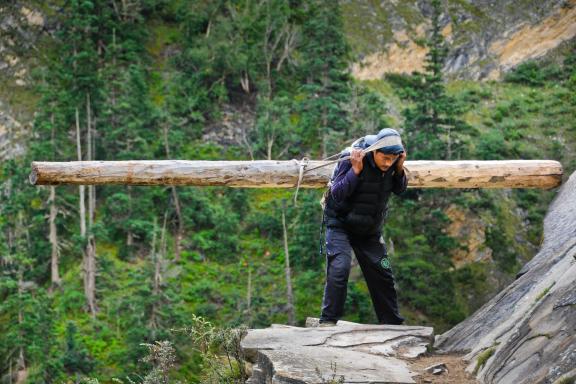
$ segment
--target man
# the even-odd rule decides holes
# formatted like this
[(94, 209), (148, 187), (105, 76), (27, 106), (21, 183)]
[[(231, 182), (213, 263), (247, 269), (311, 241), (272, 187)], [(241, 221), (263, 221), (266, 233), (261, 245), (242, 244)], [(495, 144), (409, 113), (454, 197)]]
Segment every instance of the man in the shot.
[[(350, 159), (340, 161), (334, 171), (326, 198), (325, 214), (326, 226), (326, 244), (327, 274), (320, 321), (321, 326), (335, 325), (342, 316), (347, 292), (347, 285), (351, 263), (351, 255), (353, 250), (367, 283), (378, 320), (380, 324), (402, 324), (404, 320), (399, 314), (394, 280), (381, 230), (387, 211), (387, 203), (391, 193), (398, 195), (407, 189), (407, 181), (403, 166), (406, 155), (400, 136), (395, 129), (385, 128), (376, 135), (369, 135), (354, 143), (350, 152), (344, 151), (340, 157), (350, 155)], [(364, 154), (362, 150), (377, 142), (384, 145), (377, 150)]]

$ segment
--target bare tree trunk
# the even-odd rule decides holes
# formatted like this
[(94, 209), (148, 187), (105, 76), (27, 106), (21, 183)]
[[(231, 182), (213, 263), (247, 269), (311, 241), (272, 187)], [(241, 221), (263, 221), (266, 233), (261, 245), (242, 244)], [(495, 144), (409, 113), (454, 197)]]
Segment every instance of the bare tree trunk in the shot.
[(179, 262), (181, 258), (181, 243), (183, 236), (184, 230), (183, 219), (181, 211), (181, 206), (178, 193), (176, 188), (177, 187), (173, 186), (171, 187), (175, 206), (175, 210), (177, 219), (177, 229), (176, 234), (174, 238), (174, 261)]
[[(51, 244), (51, 286), (48, 291), (51, 291), (55, 288), (60, 285), (61, 281), (59, 274), (59, 253), (56, 220), (58, 210), (56, 204), (55, 186), (51, 186), (49, 199), (48, 201), (50, 206), (49, 221), (49, 241)], [(51, 118), (52, 128), (51, 133), (52, 151), (56, 152), (55, 139), (55, 134), (54, 113), (52, 113)]]
[(161, 233), (159, 250), (157, 252), (155, 247), (156, 237), (156, 222), (154, 226), (155, 230), (153, 236), (152, 259), (154, 268), (152, 294), (153, 298), (151, 312), (150, 323), (149, 323), (153, 333), (152, 336), (154, 339), (156, 330), (159, 328), (159, 321), (158, 316), (160, 301), (162, 277), (162, 266), (166, 253), (167, 244), (166, 243), (166, 232), (168, 212), (166, 210), (164, 217)]
[[(322, 158), (326, 158), (328, 156), (327, 149), (327, 142), (328, 131), (327, 133), (328, 125), (328, 112), (325, 103), (322, 107), (322, 113), (321, 117), (322, 125), (321, 129), (322, 129), (321, 135), (322, 145)], [(327, 67), (323, 72), (322, 79), (323, 89), (322, 94), (325, 96), (329, 83), (328, 71)]]
[(247, 290), (247, 294), (246, 298), (247, 302), (247, 322), (249, 326), (251, 325), (252, 315), (251, 305), (252, 293), (252, 272), (250, 263), (246, 263), (248, 264), (248, 273)]
[[(183, 219), (181, 211), (181, 206), (179, 196), (176, 187), (172, 185), (171, 190), (174, 203), (177, 221), (177, 226), (176, 233), (174, 237), (174, 254), (175, 252), (174, 261), (179, 263), (181, 256), (181, 243), (183, 236), (184, 228), (183, 223)], [(167, 124), (163, 124), (164, 137), (164, 141), (166, 156), (168, 160), (171, 156), (169, 143), (168, 138), (168, 128)]]
[[(86, 246), (83, 252), (83, 260), (82, 264), (83, 276), (83, 282), (85, 295), (89, 312), (93, 315), (95, 314), (94, 292), (95, 290), (93, 278), (94, 265), (93, 260), (93, 248), (91, 245), (92, 242), (90, 238), (87, 238), (87, 223), (85, 201), (85, 188), (82, 184), (79, 189), (80, 198), (79, 202), (80, 218), (80, 233), (82, 238), (87, 240)], [(76, 124), (77, 146), (77, 152), (78, 160), (82, 162), (81, 136), (79, 118), (79, 112), (76, 108)], [(87, 141), (87, 155), (89, 161), (90, 159), (90, 138)], [(88, 117), (88, 137), (90, 137), (90, 117)], [(87, 107), (87, 112), (89, 112), (89, 104)]]
[(295, 315), (293, 294), (291, 278), (290, 261), (288, 245), (288, 238), (286, 222), (286, 201), (282, 199), (282, 219), (284, 244), (285, 260), (285, 272), (287, 293), (287, 300), (288, 322), (291, 325), (295, 325)]
[(446, 160), (451, 160), (452, 154), (451, 143), (452, 145), (451, 138), (451, 126), (449, 125), (448, 124), (446, 128), (447, 130), (447, 156)]
[(52, 289), (60, 285), (61, 281), (59, 274), (59, 256), (58, 243), (56, 221), (57, 213), (57, 209), (55, 201), (56, 196), (55, 191), (55, 186), (51, 186), (50, 189), (49, 204), (50, 202), (49, 225), (49, 241), (51, 244), (51, 279)]
[[(90, 95), (87, 93), (86, 97), (87, 129), (87, 160), (92, 162), (93, 157), (92, 122), (91, 110)], [(88, 222), (88, 229), (92, 229), (94, 216), (95, 206), (95, 192), (92, 184), (88, 190), (88, 203), (89, 207)]]
[(248, 127), (247, 129), (245, 125), (242, 125), (241, 132), (241, 136), (239, 140), (237, 140), (238, 143), (244, 146), (247, 150), (251, 160), (254, 161), (254, 155), (252, 147), (248, 139), (248, 131), (247, 133)]
[[(18, 277), (18, 296), (20, 304), (18, 310), (18, 332), (20, 340), (22, 340), (24, 336), (22, 331), (24, 319), (24, 315), (22, 309), (24, 306), (22, 302), (23, 298), (22, 297), (24, 284), (23, 279), (23, 273), (22, 266), (19, 266)], [(17, 369), (18, 370), (17, 375), (17, 382), (19, 381), (18, 379), (21, 375), (21, 372), (26, 372), (26, 362), (24, 350), (24, 346), (20, 342), (18, 354)]]
[(95, 252), (96, 254), (95, 245), (95, 241), (93, 235), (89, 234), (88, 241), (86, 247), (86, 256), (84, 265), (85, 275), (85, 293), (87, 302), (88, 310), (94, 318), (97, 311), (95, 293), (95, 279), (96, 267)]
[[(154, 295), (156, 291), (156, 275), (157, 253), (156, 248), (157, 226), (157, 220), (155, 217), (154, 220), (152, 238), (152, 244), (150, 256), (154, 270), (152, 285), (152, 294)], [(153, 302), (149, 322), (149, 327), (154, 330), (156, 327), (155, 306)]]
[[(95, 188), (92, 184), (88, 189), (88, 238), (85, 255), (85, 293), (89, 312), (94, 318), (97, 311), (95, 292), (96, 290), (95, 284), (96, 266), (96, 243), (94, 235), (92, 231), (93, 227), (95, 210)], [(89, 161), (93, 160), (92, 122), (90, 98), (89, 94), (86, 95), (87, 125), (87, 157)]]
[[(80, 234), (83, 239), (86, 235), (86, 219), (85, 196), (85, 186), (80, 184), (79, 189), (79, 199), (80, 221)], [(76, 125), (77, 153), (78, 161), (82, 161), (81, 138), (80, 126), (79, 119), (79, 112), (76, 108)]]
[[(133, 233), (131, 229), (132, 228), (127, 228), (127, 232), (126, 245), (130, 253), (133, 245)], [(132, 186), (128, 186), (128, 217), (131, 217), (132, 211)]]

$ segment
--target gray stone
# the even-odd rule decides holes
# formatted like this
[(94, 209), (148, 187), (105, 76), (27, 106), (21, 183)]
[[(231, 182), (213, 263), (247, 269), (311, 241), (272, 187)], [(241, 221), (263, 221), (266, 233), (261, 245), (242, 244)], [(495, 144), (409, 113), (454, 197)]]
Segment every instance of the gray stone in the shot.
[(414, 374), (410, 372), (405, 363), (395, 358), (379, 356), (343, 349), (327, 347), (301, 347), (296, 349), (263, 350), (259, 352), (257, 364), (260, 370), (258, 379), (252, 378), (252, 383), (304, 383), (317, 384), (329, 382), (333, 379), (344, 378), (344, 383), (415, 383), (412, 378)]
[(437, 363), (439, 364), (435, 364), (426, 368), (425, 369), (426, 372), (431, 373), (435, 375), (439, 375), (443, 373), (448, 371), (448, 369), (445, 363)]
[(560, 190), (550, 207), (544, 222), (544, 239), (540, 251), (522, 270), (517, 279), (470, 317), (444, 334), (437, 337), (435, 346), (443, 352), (467, 352), (466, 360), (471, 362), (467, 370), (471, 372), (476, 368), (480, 356), (484, 353), (492, 353), (478, 372), (478, 379), (484, 383), (513, 383), (517, 384), (540, 383), (552, 383), (576, 367), (576, 260), (576, 203), (576, 173), (574, 173)]
[[(407, 364), (398, 358), (415, 357), (425, 352), (433, 340), (433, 329), (428, 327), (385, 325), (368, 325), (346, 322), (338, 322), (337, 326), (307, 328), (274, 326), (266, 329), (250, 330), (242, 341), (241, 345), (247, 359), (255, 364), (250, 383), (321, 383), (329, 378), (338, 378), (342, 375), (346, 383), (414, 383), (412, 378), (415, 374), (410, 371)], [(311, 318), (307, 321), (307, 325), (314, 325), (318, 322)]]
[[(315, 318), (309, 317), (306, 319), (305, 326), (306, 328), (317, 327), (319, 326), (319, 318)], [(337, 322), (337, 326), (350, 325), (362, 325), (357, 323), (345, 321), (344, 320), (340, 320)]]

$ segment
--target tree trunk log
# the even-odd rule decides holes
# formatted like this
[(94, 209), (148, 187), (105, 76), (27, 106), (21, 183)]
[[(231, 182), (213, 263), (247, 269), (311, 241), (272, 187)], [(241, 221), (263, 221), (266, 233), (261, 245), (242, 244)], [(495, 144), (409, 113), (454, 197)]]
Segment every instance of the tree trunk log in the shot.
[(49, 241), (51, 245), (51, 288), (54, 288), (60, 285), (61, 281), (59, 274), (59, 256), (58, 241), (56, 221), (58, 210), (56, 204), (56, 200), (55, 187), (51, 185), (50, 189), (50, 193), (49, 202), (50, 206), (49, 217)]
[[(30, 182), (34, 185), (78, 184), (83, 185), (120, 184), (129, 185), (164, 185), (219, 186), (261, 188), (292, 188), (298, 184), (299, 166), (298, 161), (197, 161), (175, 160), (148, 160), (146, 161), (94, 161), (72, 162), (33, 162)], [(540, 188), (547, 189), (559, 186), (562, 181), (563, 170), (560, 162), (549, 160), (519, 160), (485, 161), (467, 160), (469, 161), (406, 161), (405, 166), (409, 181), (409, 187), (418, 188)], [(302, 188), (325, 188), (336, 164), (330, 164), (322, 168), (310, 169), (327, 162), (317, 161), (309, 161), (301, 183)]]

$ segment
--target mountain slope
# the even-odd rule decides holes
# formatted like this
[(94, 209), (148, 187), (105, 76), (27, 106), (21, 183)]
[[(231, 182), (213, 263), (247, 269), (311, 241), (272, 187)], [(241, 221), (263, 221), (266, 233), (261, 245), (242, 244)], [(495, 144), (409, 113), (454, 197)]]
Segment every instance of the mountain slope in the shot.
[[(451, 47), (444, 71), (454, 77), (479, 80), (500, 79), (502, 75), (523, 62), (548, 56), (576, 36), (576, 0), (529, 1), (450, 0), (444, 3), (445, 10), (441, 22), (443, 33)], [(409, 73), (422, 70), (426, 50), (421, 43), (428, 28), (431, 11), (428, 1), (409, 1), (375, 2), (367, 1), (345, 1), (342, 5), (346, 31), (356, 56), (356, 63), (353, 68), (355, 78), (365, 80), (381, 78), (384, 73)]]

